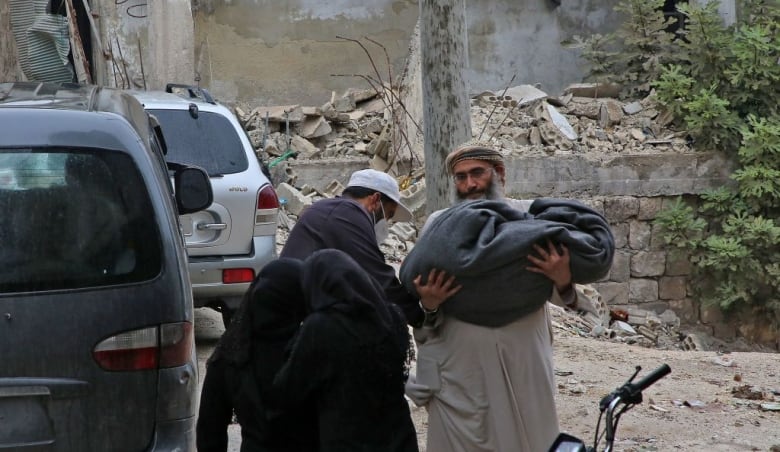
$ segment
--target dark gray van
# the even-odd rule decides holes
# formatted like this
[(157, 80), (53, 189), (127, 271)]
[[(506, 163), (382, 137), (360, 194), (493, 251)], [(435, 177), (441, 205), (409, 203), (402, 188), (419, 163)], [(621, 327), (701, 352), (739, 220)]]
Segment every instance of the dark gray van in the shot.
[(31, 451), (195, 451), (194, 433), (198, 380), (194, 349), (192, 296), (178, 215), (203, 209), (213, 200), (208, 177), (202, 169), (173, 164), (166, 166), (159, 127), (136, 100), (119, 90), (90, 86), (25, 82), (0, 84), (0, 450)]

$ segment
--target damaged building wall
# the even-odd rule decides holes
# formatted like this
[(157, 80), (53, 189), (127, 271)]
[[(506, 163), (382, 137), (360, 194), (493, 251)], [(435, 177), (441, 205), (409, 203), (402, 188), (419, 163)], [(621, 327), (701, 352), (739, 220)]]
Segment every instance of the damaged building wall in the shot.
[[(292, 0), (284, 3), (248, 0), (200, 0), (195, 8), (197, 69), (204, 83), (217, 97), (227, 101), (240, 99), (251, 103), (268, 105), (290, 103), (322, 104), (329, 99), (331, 91), (343, 91), (352, 86), (368, 87), (364, 81), (351, 75), (374, 75), (370, 62), (363, 50), (356, 44), (337, 37), (360, 39), (366, 36), (383, 45), (387, 50), (393, 70), (399, 70), (406, 56), (410, 34), (416, 22), (419, 8), (413, 0), (343, 0), (332, 2), (322, 2), (318, 0)], [(380, 46), (366, 43), (383, 78), (387, 79), (387, 60)]]
[[(68, 54), (75, 48), (84, 48), (89, 59), (90, 79), (98, 84), (123, 88), (150, 89), (162, 89), (167, 82), (195, 83), (194, 58), (194, 25), (190, 0), (167, 0), (163, 2), (151, 2), (147, 0), (118, 1), (114, 0), (70, 0), (59, 5), (75, 12), (72, 17), (87, 25), (78, 34), (74, 33), (74, 26), (69, 27), (65, 13), (50, 14), (50, 0), (11, 0), (0, 3), (0, 33), (4, 38), (0, 44), (0, 74), (3, 80), (27, 79), (53, 81), (73, 81), (73, 63), (68, 61)], [(74, 42), (82, 44), (72, 47)]]
[(154, 2), (146, 0), (135, 0), (123, 2), (112, 0), (96, 0), (91, 7), (98, 17), (97, 22), (103, 48), (95, 51), (96, 59), (103, 61), (98, 83), (126, 88), (143, 89), (163, 89), (166, 83), (195, 83), (194, 60), (194, 28), (190, 0), (167, 0), (163, 2)]
[[(357, 45), (336, 38), (342, 36), (357, 39), (367, 36), (385, 46), (396, 75), (402, 70), (420, 8), (415, 0), (341, 0), (337, 2), (321, 2), (317, 0), (292, 0), (281, 7), (274, 2), (249, 0), (200, 0), (195, 2), (197, 70), (205, 83), (218, 97), (228, 101), (240, 99), (253, 103), (275, 104), (290, 103), (320, 104), (326, 101), (331, 91), (342, 91), (363, 81), (353, 77), (333, 77), (332, 74), (374, 74), (364, 52)], [(542, 83), (547, 92), (557, 92), (568, 83), (582, 79), (582, 68), (576, 51), (561, 47), (560, 42), (574, 35), (609, 31), (619, 22), (613, 8), (618, 0), (589, 0), (559, 3), (548, 0), (497, 0), (489, 2), (467, 2), (467, 14), (470, 68), (467, 74), (467, 82), (473, 90), (500, 89), (516, 73), (518, 83)], [(387, 67), (384, 55), (379, 47), (368, 47), (378, 67), (385, 73)]]

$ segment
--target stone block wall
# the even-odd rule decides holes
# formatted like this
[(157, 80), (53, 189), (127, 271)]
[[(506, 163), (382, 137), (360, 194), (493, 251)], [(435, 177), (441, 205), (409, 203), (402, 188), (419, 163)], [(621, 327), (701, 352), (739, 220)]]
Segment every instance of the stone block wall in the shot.
[(690, 262), (684, 253), (665, 244), (657, 226), (652, 223), (660, 210), (677, 197), (653, 197), (619, 196), (617, 197), (582, 199), (584, 203), (602, 213), (610, 223), (615, 239), (615, 255), (610, 272), (605, 278), (593, 284), (610, 307), (618, 307), (632, 305), (661, 313), (668, 308), (674, 310), (684, 323), (697, 323), (699, 314), (689, 293), (688, 276), (690, 272)]
[(610, 308), (620, 308), (635, 307), (660, 313), (670, 309), (676, 313), (682, 324), (700, 326), (719, 338), (728, 339), (736, 336), (738, 327), (737, 322), (725, 318), (720, 309), (704, 307), (695, 299), (689, 279), (691, 272), (691, 264), (686, 252), (666, 244), (657, 225), (653, 223), (660, 211), (676, 200), (678, 196), (656, 196), (650, 197), (628, 196), (616, 196), (581, 199), (584, 203), (601, 212), (609, 221), (615, 238), (616, 250), (611, 270), (605, 278), (592, 284), (601, 295)]

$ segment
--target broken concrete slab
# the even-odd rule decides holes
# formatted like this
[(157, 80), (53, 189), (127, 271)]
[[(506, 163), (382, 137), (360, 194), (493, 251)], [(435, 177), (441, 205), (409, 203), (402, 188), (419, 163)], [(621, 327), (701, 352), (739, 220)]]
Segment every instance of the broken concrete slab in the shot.
[(577, 133), (568, 121), (565, 116), (560, 113), (552, 105), (546, 104), (546, 112), (549, 116), (550, 120), (555, 127), (559, 130), (561, 134), (569, 140), (577, 140)]
[(264, 120), (267, 113), (269, 122), (278, 122), (285, 123), (283, 122), (297, 123), (303, 120), (304, 117), (302, 108), (298, 105), (285, 105), (283, 106), (279, 106), (257, 107), (252, 111), (252, 115), (257, 115)]
[(333, 108), (339, 113), (347, 113), (353, 111), (356, 107), (356, 102), (351, 97), (347, 96), (343, 96), (332, 101)]
[(285, 182), (283, 182), (277, 185), (276, 190), (278, 196), (283, 202), (288, 212), (298, 216), (307, 208), (312, 205), (313, 202), (311, 198), (302, 194), (299, 190)]
[(338, 113), (331, 102), (327, 102), (320, 107), (321, 114), (327, 119), (332, 120), (337, 117)]
[(315, 156), (320, 152), (319, 148), (303, 137), (298, 135), (292, 135), (290, 143), (290, 149), (297, 153), (299, 158), (306, 159), (311, 158)]
[(356, 104), (356, 108), (363, 110), (367, 114), (375, 114), (382, 113), (389, 108), (387, 108), (387, 101), (381, 96), (380, 96), (373, 99), (363, 102)]
[(623, 108), (622, 103), (614, 99), (606, 99), (602, 104), (606, 111), (607, 121), (609, 126), (614, 125), (620, 123), (624, 116)]
[(351, 112), (348, 113), (349, 119), (352, 121), (358, 121), (363, 118), (366, 114), (365, 110), (360, 109), (356, 109)]
[(603, 98), (607, 97), (612, 98), (618, 98), (622, 88), (620, 85), (611, 83), (578, 83), (576, 84), (572, 84), (564, 89), (564, 94), (571, 93), (575, 96), (579, 97), (598, 98)]
[(362, 89), (358, 88), (348, 88), (343, 97), (350, 97), (355, 104), (369, 100), (379, 96), (376, 90), (369, 88)]
[(636, 114), (640, 112), (644, 109), (643, 105), (639, 101), (635, 101), (630, 103), (623, 106), (623, 111), (628, 115), (632, 115)]
[(303, 106), (301, 107), (302, 113), (306, 116), (322, 116), (322, 112), (320, 108), (321, 107), (309, 106)]
[(303, 138), (310, 139), (324, 136), (332, 132), (332, 128), (327, 120), (321, 116), (307, 116), (300, 125), (300, 134)]
[[(518, 106), (527, 105), (535, 101), (548, 98), (548, 94), (532, 85), (519, 85), (507, 89), (504, 95), (505, 100), (515, 100)], [(505, 99), (508, 95), (509, 99)]]

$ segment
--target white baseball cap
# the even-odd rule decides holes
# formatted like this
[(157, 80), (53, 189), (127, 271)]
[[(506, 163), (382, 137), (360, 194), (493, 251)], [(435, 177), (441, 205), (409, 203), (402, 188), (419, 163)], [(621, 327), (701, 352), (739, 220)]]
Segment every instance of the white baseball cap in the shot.
[(399, 222), (406, 222), (412, 220), (412, 213), (401, 201), (400, 193), (397, 181), (391, 176), (383, 172), (371, 169), (358, 170), (352, 174), (348, 183), (347, 187), (361, 187), (377, 191), (385, 195), (397, 203), (398, 207), (396, 210), (392, 220)]

